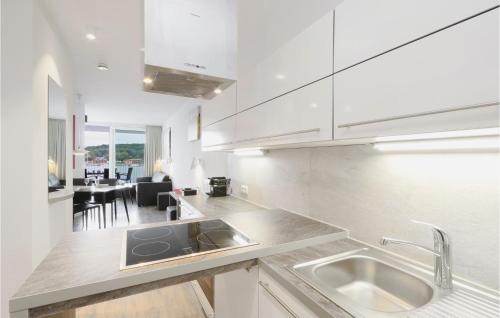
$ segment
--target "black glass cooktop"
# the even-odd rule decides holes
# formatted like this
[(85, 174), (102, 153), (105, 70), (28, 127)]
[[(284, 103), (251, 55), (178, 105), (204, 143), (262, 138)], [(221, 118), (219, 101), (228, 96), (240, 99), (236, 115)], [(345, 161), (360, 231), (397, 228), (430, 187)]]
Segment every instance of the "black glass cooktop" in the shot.
[(128, 230), (126, 231), (125, 246), (122, 257), (122, 269), (123, 269), (176, 259), (195, 255), (257, 244), (253, 242), (243, 234), (231, 226), (220, 219), (180, 224), (173, 224), (164, 226), (148, 228)]

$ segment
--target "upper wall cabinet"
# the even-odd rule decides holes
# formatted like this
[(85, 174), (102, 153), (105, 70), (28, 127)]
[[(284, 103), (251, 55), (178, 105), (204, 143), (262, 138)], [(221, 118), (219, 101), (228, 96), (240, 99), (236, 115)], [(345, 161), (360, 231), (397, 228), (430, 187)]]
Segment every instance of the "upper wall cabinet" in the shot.
[(334, 139), (340, 139), (408, 134), (427, 132), (494, 127), (498, 127), (499, 103), (499, 9), (495, 9), (368, 61), (334, 75)]
[(333, 10), (299, 33), (271, 52), (259, 52), (265, 56), (238, 75), (238, 112), (257, 105), (332, 74), (333, 70)]
[(145, 91), (156, 91), (189, 97), (199, 97), (212, 98), (215, 88), (225, 88), (236, 79), (237, 40), (236, 1), (232, 0), (144, 0), (145, 26), (145, 75), (150, 77), (155, 81), (144, 86)]
[(335, 9), (335, 72), (341, 70), (403, 44), (491, 8), (499, 4), (497, 0), (473, 0), (467, 1), (445, 0), (381, 0), (377, 1), (369, 0), (346, 0)]
[(235, 131), (236, 117), (232, 116), (202, 128), (202, 140), (201, 142), (203, 151), (218, 150), (222, 150), (229, 149), (233, 148)]
[(236, 142), (238, 147), (279, 145), (296, 143), (332, 140), (332, 76), (324, 79), (255, 107), (236, 114)]
[(236, 114), (236, 88), (237, 84), (235, 83), (226, 89), (219, 95), (210, 100), (205, 102), (202, 106), (202, 126), (205, 127), (230, 116)]

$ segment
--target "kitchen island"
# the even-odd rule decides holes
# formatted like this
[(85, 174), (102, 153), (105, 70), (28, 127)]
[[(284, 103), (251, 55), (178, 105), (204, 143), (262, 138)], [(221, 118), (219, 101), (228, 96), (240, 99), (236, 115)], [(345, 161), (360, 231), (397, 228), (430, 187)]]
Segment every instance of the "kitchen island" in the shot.
[[(204, 215), (204, 219), (219, 218), (229, 223), (258, 243), (257, 245), (179, 259), (126, 270), (120, 270), (123, 234), (128, 228), (118, 228), (99, 231), (74, 233), (65, 238), (53, 249), (28, 278), (10, 301), (10, 310), (13, 317), (41, 317), (54, 313), (147, 291), (196, 279), (208, 275), (213, 275), (251, 266), (257, 263), (257, 259), (267, 256), (323, 243), (347, 237), (347, 231), (292, 213), (277, 209), (265, 209), (234, 197), (211, 198), (200, 194), (196, 196), (180, 197), (181, 201)], [(173, 222), (137, 226), (133, 228), (162, 226)], [(185, 223), (191, 220), (174, 222)]]

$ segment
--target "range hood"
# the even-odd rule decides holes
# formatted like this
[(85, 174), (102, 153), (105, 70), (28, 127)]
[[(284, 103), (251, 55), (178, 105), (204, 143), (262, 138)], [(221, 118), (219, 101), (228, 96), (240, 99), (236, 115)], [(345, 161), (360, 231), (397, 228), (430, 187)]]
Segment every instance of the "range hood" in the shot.
[(234, 80), (185, 71), (176, 69), (149, 65), (145, 65), (145, 78), (149, 78), (153, 80), (150, 84), (144, 83), (143, 86), (144, 91), (194, 98), (212, 99), (216, 95), (215, 90), (218, 89), (223, 90), (232, 84)]
[(236, 39), (237, 35), (236, 10), (236, 0), (144, 0), (145, 25), (144, 76), (150, 80), (142, 86), (145, 91), (186, 97), (210, 99), (216, 95), (214, 91), (223, 90), (232, 84), (236, 79)]

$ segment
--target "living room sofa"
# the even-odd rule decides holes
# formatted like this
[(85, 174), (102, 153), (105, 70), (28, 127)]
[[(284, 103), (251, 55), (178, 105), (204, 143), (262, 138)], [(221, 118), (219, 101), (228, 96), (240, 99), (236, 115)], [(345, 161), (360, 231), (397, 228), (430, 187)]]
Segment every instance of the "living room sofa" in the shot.
[(136, 194), (137, 202), (138, 206), (147, 206), (156, 205), (157, 201), (157, 194), (160, 192), (167, 192), (172, 191), (172, 182), (170, 178), (167, 174), (160, 172), (156, 172), (153, 176), (149, 177), (141, 177), (137, 178), (137, 183)]

